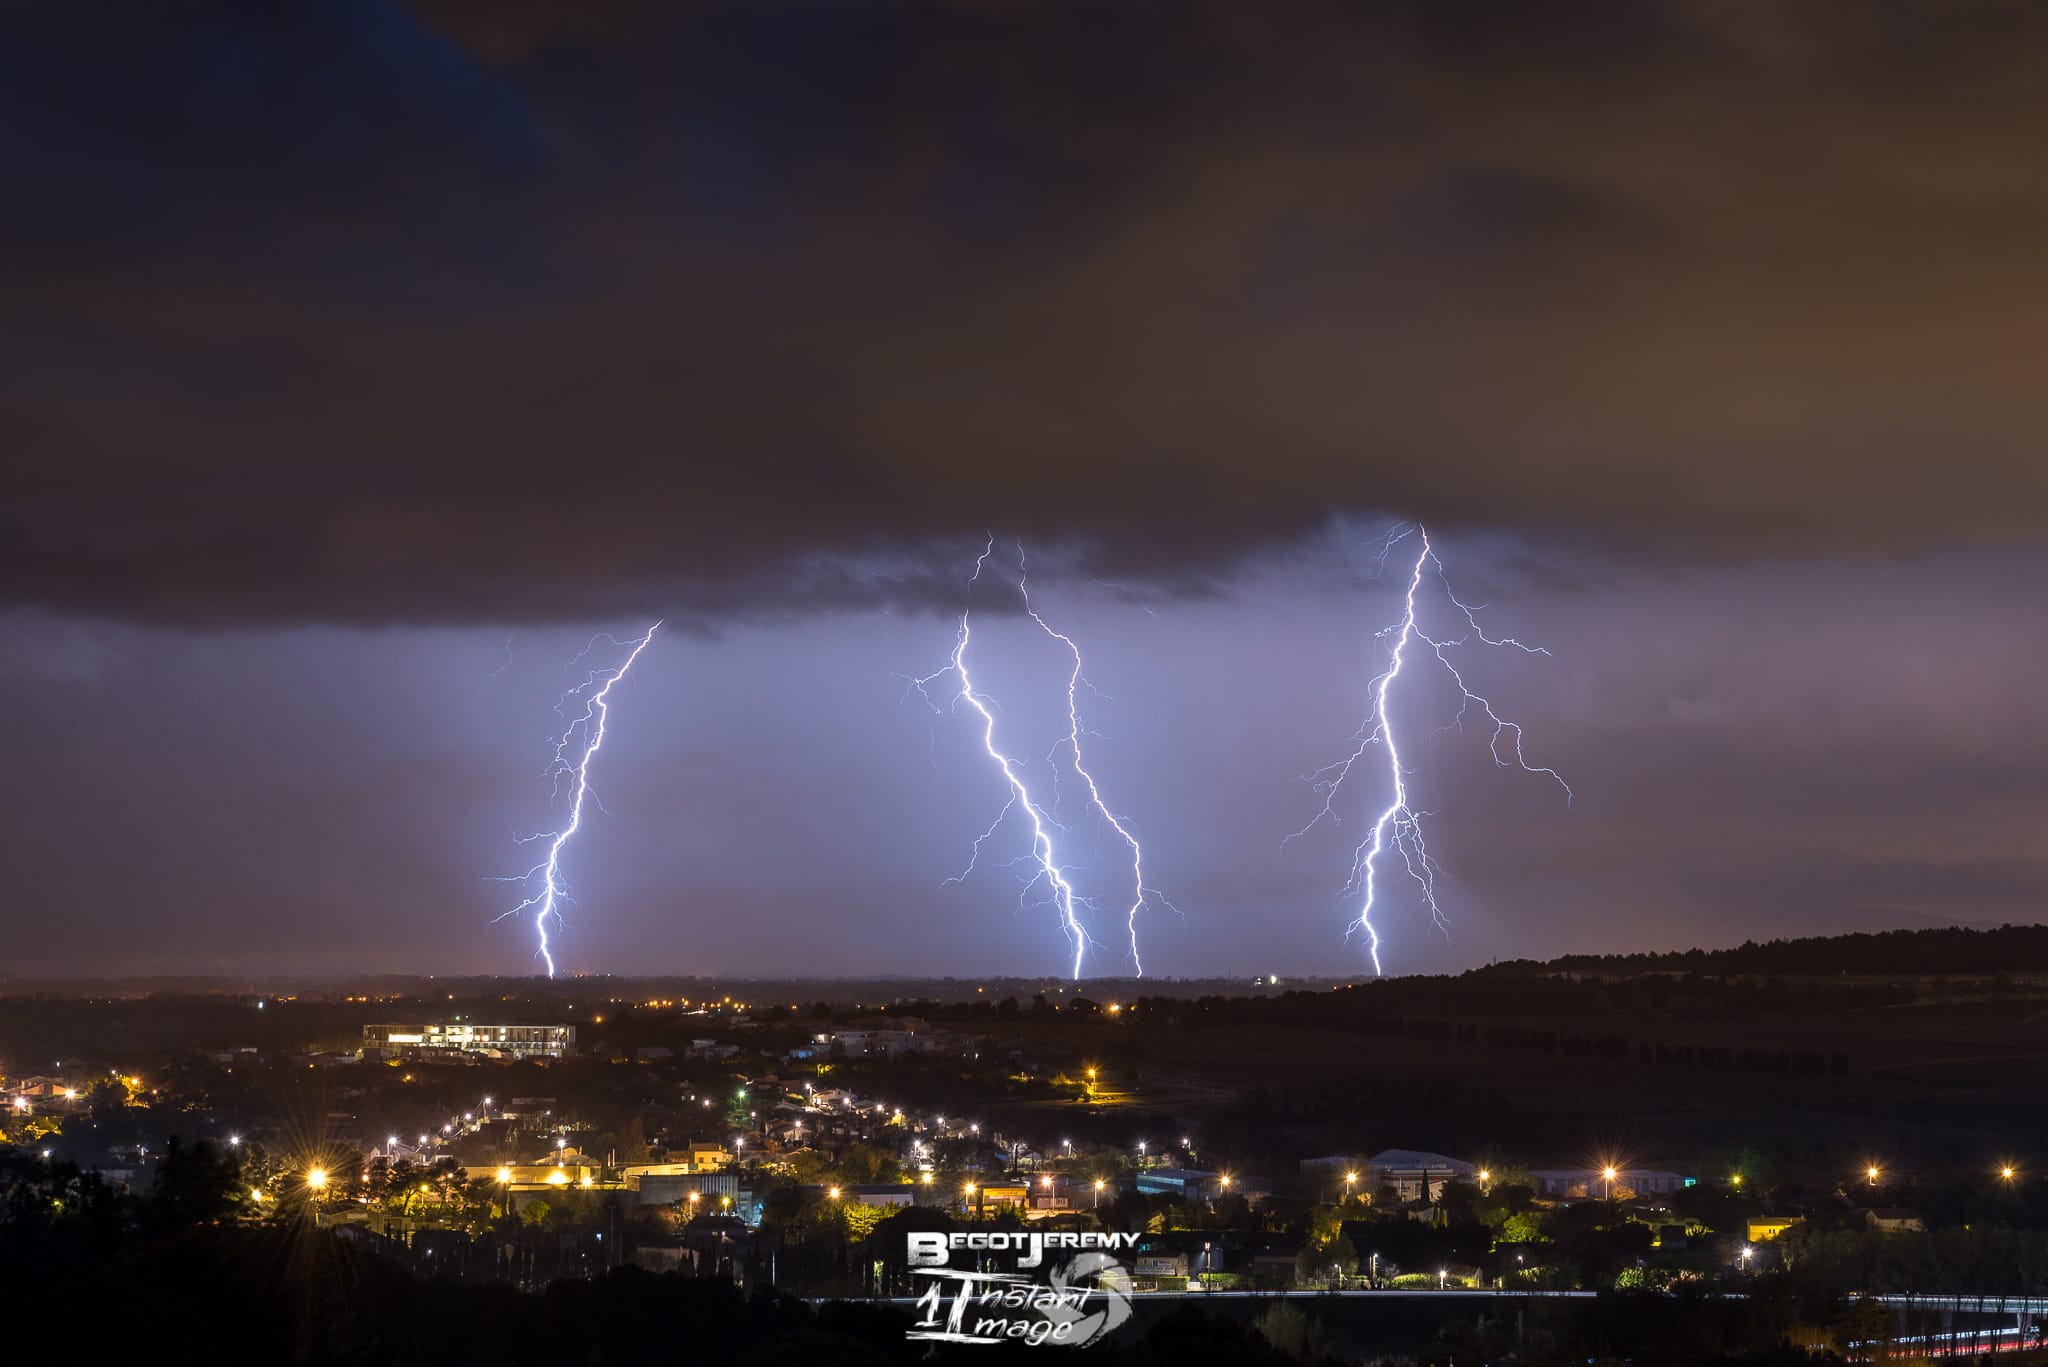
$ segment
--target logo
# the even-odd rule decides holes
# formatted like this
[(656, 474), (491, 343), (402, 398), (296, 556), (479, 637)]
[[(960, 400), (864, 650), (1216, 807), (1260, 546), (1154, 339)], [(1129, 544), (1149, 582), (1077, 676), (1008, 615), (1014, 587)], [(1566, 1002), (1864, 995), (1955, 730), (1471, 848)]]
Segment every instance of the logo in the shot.
[[(1130, 1318), (1131, 1282), (1114, 1252), (1136, 1246), (1138, 1234), (1078, 1232), (998, 1232), (908, 1234), (908, 1261), (912, 1274), (929, 1280), (927, 1288), (916, 1300), (919, 1318), (907, 1336), (913, 1340), (971, 1343), (1017, 1340), (1036, 1345), (1086, 1346), (1103, 1338)], [(1015, 1272), (984, 1269), (985, 1255), (1015, 1253)], [(974, 1254), (977, 1266), (970, 1269), (949, 1266), (955, 1250)], [(1073, 1254), (1047, 1266), (1047, 1249)]]

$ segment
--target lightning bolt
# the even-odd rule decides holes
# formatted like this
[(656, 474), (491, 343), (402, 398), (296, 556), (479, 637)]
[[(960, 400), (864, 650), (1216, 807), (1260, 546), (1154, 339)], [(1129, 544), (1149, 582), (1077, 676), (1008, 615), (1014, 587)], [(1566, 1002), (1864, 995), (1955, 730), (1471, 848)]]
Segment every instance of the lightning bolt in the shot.
[[(963, 611), (948, 667), (908, 682), (938, 712), (930, 687), (948, 675), (953, 680), (954, 704), (964, 703), (980, 718), (982, 747), (1002, 775), (1010, 795), (992, 823), (974, 840), (967, 866), (946, 883), (960, 882), (976, 869), (983, 847), (1014, 811), (1023, 811), (1031, 829), (1030, 861), (1035, 867), (1022, 895), (1043, 884), (1058, 910), (1061, 931), (1072, 948), (1072, 975), (1079, 980), (1090, 939), (1079, 909), (1095, 909), (1092, 902), (1078, 893), (1059, 856), (1056, 833), (1066, 833), (1053, 811), (1032, 794), (1021, 764), (998, 744), (994, 700), (975, 685), (967, 663), (972, 634), (972, 592), (989, 564), (994, 543), (991, 537), (977, 559), (969, 583), (970, 605)], [(1125, 914), (1133, 964), (1140, 976), (1143, 971), (1138, 947), (1137, 916), (1155, 898), (1169, 908), (1173, 905), (1145, 884), (1140, 841), (1109, 807), (1084, 756), (1079, 690), (1086, 685), (1081, 650), (1072, 637), (1054, 628), (1030, 603), (1023, 551), (1020, 544), (1018, 589), (1027, 615), (1045, 634), (1067, 650), (1071, 663), (1065, 690), (1067, 733), (1053, 751), (1067, 750), (1072, 770), (1086, 786), (1090, 807), (1130, 850), (1133, 893)], [(1059, 799), (1055, 770), (1054, 804)]]
[(1146, 902), (1157, 894), (1144, 883), (1142, 846), (1128, 828), (1110, 811), (1092, 774), (1084, 765), (1081, 737), (1083, 733), (1076, 691), (1084, 683), (1082, 654), (1075, 640), (1052, 627), (1030, 604), (1023, 568), (1023, 550), (1019, 547), (1020, 574), (1019, 586), (1028, 616), (1050, 637), (1064, 645), (1073, 661), (1065, 692), (1069, 732), (1067, 740), (1073, 770), (1085, 783), (1092, 807), (1130, 850), (1134, 896), (1125, 914), (1131, 957), (1136, 976), (1143, 977), (1136, 921)]
[[(625, 676), (654, 637), (662, 623), (658, 621), (631, 643), (596, 637), (570, 664), (586, 659), (601, 638), (629, 648), (626, 657), (615, 668), (591, 670), (585, 681), (566, 691), (557, 709), (595, 685), (585, 698), (584, 712), (566, 726), (556, 744), (547, 772), (559, 791), (564, 778), (570, 781), (569, 819), (556, 831), (525, 839), (547, 841), (546, 856), (521, 876), (497, 880), (531, 885), (539, 877), (541, 889), (495, 919), (493, 923), (532, 909), (538, 942), (537, 954), (551, 979), (556, 971), (548, 932), (551, 919), (559, 924), (561, 905), (572, 900), (560, 870), (562, 852), (581, 826), (586, 798), (595, 802), (589, 779), (591, 764), (605, 741), (611, 689)], [(580, 750), (572, 751), (580, 739)]]
[[(1390, 696), (1411, 658), (1411, 647), (1419, 641), (1445, 670), (1460, 693), (1460, 709), (1449, 725), (1462, 731), (1466, 717), (1476, 709), (1493, 727), (1488, 746), (1496, 765), (1548, 776), (1564, 791), (1568, 806), (1573, 793), (1556, 769), (1530, 764), (1525, 755), (1521, 725), (1500, 717), (1489, 700), (1472, 689), (1446, 652), (1472, 642), (1546, 656), (1549, 652), (1508, 637), (1490, 638), (1479, 625), (1477, 607), (1458, 600), (1423, 525), (1404, 523), (1391, 530), (1376, 556), (1382, 567), (1396, 546), (1414, 536), (1419, 548), (1406, 582), (1401, 619), (1378, 634), (1393, 639), (1387, 667), (1368, 684), (1369, 716), (1356, 735), (1353, 753), (1305, 777), (1325, 799), (1321, 812), (1287, 841), (1300, 837), (1326, 819), (1335, 822), (1334, 797), (1368, 750), (1378, 745), (1386, 755), (1391, 795), (1355, 851), (1347, 893), (1362, 892), (1360, 911), (1346, 932), (1365, 935), (1376, 974), (1382, 972), (1379, 936), (1372, 917), (1380, 891), (1380, 860), (1390, 849), (1400, 856), (1402, 868), (1417, 884), (1435, 925), (1448, 930), (1437, 896), (1436, 882), (1440, 869), (1428, 851), (1424, 813), (1411, 805)], [(1433, 568), (1447, 601), (1455, 608), (1469, 629), (1463, 636), (1439, 639), (1428, 634), (1421, 625), (1418, 602), (1427, 572)]]

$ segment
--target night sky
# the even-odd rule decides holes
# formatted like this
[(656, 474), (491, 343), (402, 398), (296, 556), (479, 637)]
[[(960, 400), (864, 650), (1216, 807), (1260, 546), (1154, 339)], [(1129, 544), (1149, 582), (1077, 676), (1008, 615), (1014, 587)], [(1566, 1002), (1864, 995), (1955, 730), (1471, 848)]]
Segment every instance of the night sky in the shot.
[[(945, 886), (1005, 797), (969, 714), (929, 710), (902, 679), (943, 667), (982, 538), (1031, 554), (1035, 604), (1088, 653), (1091, 766), (1179, 911), (1145, 918), (1146, 968), (1169, 975), (1364, 971), (1342, 888), (1381, 770), (1338, 801), (1342, 823), (1280, 847), (1322, 802), (1298, 776), (1348, 752), (1402, 587), (1372, 560), (1390, 525), (1421, 518), (1489, 630), (1549, 647), (1550, 657), (1468, 650), (1469, 675), (1576, 792), (1493, 764), (1438, 675), (1403, 695), (1414, 798), (1433, 818), (1447, 935), (1401, 890), (1379, 916), (1390, 971), (1431, 971), (1548, 952), (1716, 945), (1769, 935), (2038, 918), (2045, 890), (2048, 573), (2048, 11), (2024, 3), (1011, 3), (17, 0), (0, 6), (0, 707), (11, 721), (0, 820), (6, 935), (0, 973), (531, 972), (531, 932), (491, 921), (560, 809), (540, 776), (591, 633), (666, 628), (617, 691), (592, 814), (564, 866), (580, 900), (558, 942), (564, 969), (595, 972), (1058, 973), (1066, 961), (1050, 908), (1018, 904), (1014, 817), (964, 884)], [(1065, 660), (1002, 593), (980, 598), (974, 666), (1019, 754), (1049, 776)], [(1086, 827), (1069, 844), (1077, 879), (1112, 899), (1119, 850)], [(1109, 911), (1092, 969), (1122, 972)]]

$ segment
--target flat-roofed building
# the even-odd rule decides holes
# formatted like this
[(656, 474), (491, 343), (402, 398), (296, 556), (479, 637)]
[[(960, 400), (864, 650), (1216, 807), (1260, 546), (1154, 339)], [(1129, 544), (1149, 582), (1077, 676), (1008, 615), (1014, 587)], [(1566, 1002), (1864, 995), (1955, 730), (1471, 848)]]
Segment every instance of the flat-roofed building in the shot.
[(494, 1025), (459, 1022), (414, 1024), (372, 1024), (363, 1026), (364, 1047), (402, 1053), (432, 1051), (474, 1053), (513, 1058), (543, 1057), (560, 1058), (574, 1051), (576, 1031), (573, 1025)]
[(697, 1209), (707, 1212), (726, 1210), (739, 1194), (738, 1179), (733, 1174), (698, 1170), (687, 1162), (650, 1165), (633, 1165), (622, 1170), (622, 1180), (636, 1203), (643, 1205), (669, 1205), (697, 1197)]

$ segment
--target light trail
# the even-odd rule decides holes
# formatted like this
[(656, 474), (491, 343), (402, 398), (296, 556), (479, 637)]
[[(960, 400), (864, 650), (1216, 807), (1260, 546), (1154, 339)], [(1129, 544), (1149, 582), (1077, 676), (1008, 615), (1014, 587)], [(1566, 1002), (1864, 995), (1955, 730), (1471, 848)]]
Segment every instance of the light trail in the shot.
[[(1410, 660), (1410, 646), (1419, 640), (1441, 664), (1460, 693), (1460, 709), (1450, 725), (1462, 730), (1465, 716), (1476, 707), (1494, 726), (1488, 747), (1496, 765), (1548, 776), (1561, 787), (1569, 805), (1572, 791), (1555, 769), (1530, 764), (1525, 756), (1521, 725), (1502, 718), (1487, 698), (1473, 691), (1445, 651), (1472, 641), (1547, 656), (1549, 651), (1506, 637), (1488, 637), (1478, 624), (1477, 608), (1458, 600), (1423, 525), (1402, 524), (1389, 533), (1376, 556), (1382, 566), (1397, 545), (1413, 536), (1420, 545), (1408, 575), (1400, 621), (1378, 633), (1381, 638), (1393, 637), (1388, 666), (1367, 685), (1371, 708), (1350, 755), (1305, 777), (1326, 798), (1321, 812), (1289, 842), (1328, 819), (1335, 823), (1334, 797), (1359, 761), (1377, 744), (1386, 754), (1391, 795), (1356, 848), (1347, 892), (1362, 892), (1361, 908), (1346, 933), (1364, 933), (1376, 974), (1382, 972), (1379, 935), (1373, 917), (1380, 893), (1380, 859), (1390, 848), (1401, 857), (1403, 867), (1416, 884), (1437, 928), (1449, 930), (1437, 897), (1436, 879), (1440, 869), (1428, 851), (1424, 813), (1412, 807), (1389, 694)], [(1468, 635), (1441, 639), (1430, 636), (1421, 625), (1418, 601), (1426, 575), (1432, 566), (1446, 598), (1467, 622)]]
[[(662, 623), (658, 620), (639, 638), (629, 643), (598, 636), (570, 664), (583, 660), (602, 638), (630, 648), (623, 661), (611, 670), (592, 670), (584, 682), (566, 691), (558, 708), (597, 683), (595, 690), (586, 696), (584, 713), (570, 722), (559, 738), (547, 772), (554, 782), (557, 796), (565, 776), (572, 780), (568, 821), (557, 831), (527, 838), (548, 841), (546, 857), (521, 876), (498, 880), (531, 885), (536, 876), (542, 879), (540, 890), (495, 919), (494, 923), (533, 908), (538, 954), (550, 979), (556, 973), (549, 935), (550, 921), (561, 922), (560, 906), (572, 899), (559, 869), (563, 850), (581, 827), (585, 800), (593, 800), (589, 778), (591, 764), (605, 741), (610, 691), (626, 674), (651, 642)], [(571, 761), (572, 742), (581, 734), (581, 750)]]

